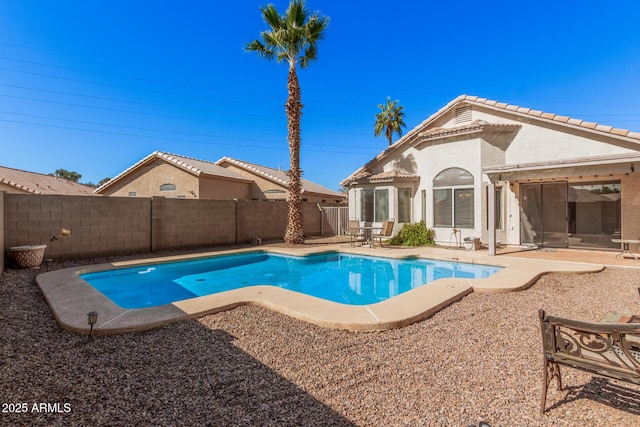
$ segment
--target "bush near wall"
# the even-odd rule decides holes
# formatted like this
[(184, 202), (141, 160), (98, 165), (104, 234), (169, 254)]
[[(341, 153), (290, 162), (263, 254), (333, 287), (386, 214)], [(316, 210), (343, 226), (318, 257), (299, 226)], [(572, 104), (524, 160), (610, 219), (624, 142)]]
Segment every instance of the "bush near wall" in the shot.
[(411, 224), (404, 224), (399, 233), (388, 241), (389, 245), (404, 246), (435, 246), (435, 230), (429, 229), (426, 225), (425, 221), (420, 221), (422, 222)]

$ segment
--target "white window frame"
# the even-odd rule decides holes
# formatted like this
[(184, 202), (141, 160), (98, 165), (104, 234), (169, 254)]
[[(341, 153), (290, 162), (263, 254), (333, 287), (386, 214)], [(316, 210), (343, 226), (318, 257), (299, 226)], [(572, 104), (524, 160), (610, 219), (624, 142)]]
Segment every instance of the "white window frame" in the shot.
[[(434, 227), (447, 228), (454, 228), (471, 229), (475, 228), (475, 179), (471, 173), (465, 169), (456, 167), (442, 170), (434, 177), (434, 181), (442, 174), (449, 170), (458, 169), (467, 173), (473, 180), (472, 182), (461, 185), (455, 185), (433, 186), (433, 213)], [(463, 191), (470, 191), (471, 201), (470, 200), (469, 222), (462, 224), (458, 223), (456, 217), (456, 195)], [(437, 211), (440, 202), (436, 201), (436, 194), (440, 191), (446, 191), (451, 202), (449, 216), (450, 214), (450, 222), (446, 224), (439, 222)]]

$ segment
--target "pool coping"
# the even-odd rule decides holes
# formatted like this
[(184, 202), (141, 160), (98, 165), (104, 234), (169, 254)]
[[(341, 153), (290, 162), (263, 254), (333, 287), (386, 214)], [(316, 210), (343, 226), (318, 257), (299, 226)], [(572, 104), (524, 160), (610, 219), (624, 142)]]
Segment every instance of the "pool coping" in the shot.
[[(149, 330), (177, 321), (196, 318), (248, 304), (260, 305), (295, 318), (327, 328), (350, 330), (376, 331), (402, 327), (429, 317), (446, 306), (461, 299), (471, 292), (505, 292), (526, 289), (545, 273), (581, 273), (602, 271), (605, 265), (598, 264), (526, 259), (511, 257), (490, 257), (483, 253), (435, 248), (362, 248), (345, 245), (328, 245), (321, 247), (288, 248), (264, 246), (202, 253), (81, 266), (48, 272), (38, 275), (36, 281), (56, 320), (63, 329), (77, 333), (88, 334), (87, 312), (97, 311), (100, 315), (92, 333), (99, 335), (116, 334)], [(156, 264), (250, 252), (262, 252), (301, 256), (331, 252), (337, 252), (394, 258), (425, 258), (504, 267), (501, 271), (485, 279), (441, 279), (375, 304), (354, 306), (337, 303), (272, 286), (252, 286), (143, 309), (125, 309), (118, 306), (78, 276), (81, 274), (144, 264)]]

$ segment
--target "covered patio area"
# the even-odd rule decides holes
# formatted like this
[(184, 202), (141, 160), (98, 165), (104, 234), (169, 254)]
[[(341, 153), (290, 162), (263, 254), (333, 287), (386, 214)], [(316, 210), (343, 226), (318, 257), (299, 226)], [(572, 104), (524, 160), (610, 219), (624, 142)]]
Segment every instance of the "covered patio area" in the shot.
[[(538, 248), (585, 248), (600, 250), (621, 248), (624, 243), (631, 244), (631, 251), (637, 251), (640, 237), (640, 224), (635, 213), (638, 202), (636, 194), (640, 179), (635, 172), (635, 166), (640, 160), (640, 156), (636, 154), (587, 157), (549, 162), (537, 162), (486, 167), (482, 170), (489, 180), (487, 194), (487, 230), (490, 255), (495, 255), (497, 244), (496, 230), (506, 218), (508, 228), (500, 230), (503, 240), (512, 245), (520, 245)], [(497, 198), (504, 192), (508, 194), (506, 201)]]

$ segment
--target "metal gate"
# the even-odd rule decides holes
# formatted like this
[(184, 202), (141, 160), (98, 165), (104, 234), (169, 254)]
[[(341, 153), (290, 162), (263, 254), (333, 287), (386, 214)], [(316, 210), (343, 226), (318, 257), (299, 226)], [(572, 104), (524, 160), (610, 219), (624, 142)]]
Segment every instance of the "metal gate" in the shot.
[(344, 235), (344, 229), (348, 223), (348, 219), (349, 211), (348, 207), (321, 207), (323, 213), (322, 228), (321, 232), (323, 236), (328, 235), (340, 236)]

